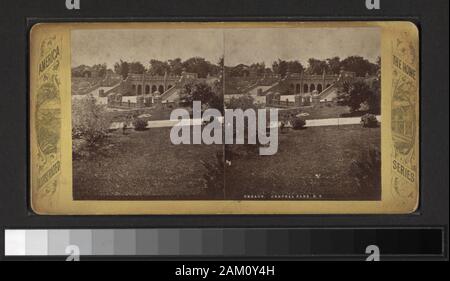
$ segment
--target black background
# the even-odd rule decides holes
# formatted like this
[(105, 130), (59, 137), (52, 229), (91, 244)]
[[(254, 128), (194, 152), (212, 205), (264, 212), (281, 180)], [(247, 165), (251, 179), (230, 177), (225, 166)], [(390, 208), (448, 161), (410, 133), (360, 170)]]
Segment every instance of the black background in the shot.
[[(1, 0), (0, 7), (0, 260), (4, 252), (3, 236), (5, 228), (128, 228), (151, 227), (269, 227), (348, 226), (443, 226), (448, 227), (449, 203), (448, 159), (449, 129), (449, 69), (448, 64), (449, 0), (381, 0), (381, 10), (366, 10), (365, 0), (287, 0), (281, 1), (251, 0), (215, 0), (179, 1), (169, 0), (155, 1), (133, 0), (81, 0), (81, 10), (66, 10), (65, 0)], [(263, 215), (215, 216), (209, 215), (177, 216), (37, 216), (30, 211), (28, 196), (29, 181), (28, 132), (28, 35), (31, 22), (48, 21), (95, 21), (251, 21), (354, 20), (411, 20), (419, 26), (421, 41), (421, 159), (420, 176), (421, 186), (420, 207), (416, 213), (408, 215)]]

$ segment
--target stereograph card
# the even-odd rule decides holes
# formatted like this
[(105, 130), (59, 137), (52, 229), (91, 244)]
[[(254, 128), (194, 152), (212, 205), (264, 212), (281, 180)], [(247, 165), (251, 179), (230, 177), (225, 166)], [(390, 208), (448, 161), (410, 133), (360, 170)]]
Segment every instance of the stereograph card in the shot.
[(44, 23), (34, 25), (30, 32), (30, 129), (31, 205), (35, 213), (48, 215), (145, 214), (336, 214), (411, 213), (417, 209), (419, 194), (419, 31), (413, 23), (401, 21), (333, 22), (222, 22), (84, 23)]

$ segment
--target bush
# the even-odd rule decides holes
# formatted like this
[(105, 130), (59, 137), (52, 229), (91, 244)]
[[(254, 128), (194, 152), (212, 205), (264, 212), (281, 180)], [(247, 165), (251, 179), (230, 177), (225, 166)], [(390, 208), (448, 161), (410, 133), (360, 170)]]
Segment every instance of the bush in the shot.
[(305, 126), (306, 125), (306, 121), (301, 118), (297, 117), (293, 117), (295, 118), (292, 118), (290, 122), (291, 122), (292, 128), (296, 130), (303, 129)]
[(381, 153), (377, 148), (373, 148), (366, 152), (362, 152), (358, 159), (352, 161), (350, 170), (352, 175), (356, 179), (357, 183), (357, 187), (362, 194), (372, 195), (376, 193), (381, 186)]
[(133, 122), (134, 129), (137, 131), (141, 131), (145, 130), (147, 126), (147, 122), (144, 120), (140, 118), (136, 119)]
[(205, 186), (205, 190), (208, 198), (224, 198), (224, 158), (222, 153), (217, 152), (215, 161), (210, 162), (206, 162), (202, 160), (199, 161), (205, 169), (203, 176)]
[(375, 115), (373, 114), (366, 114), (361, 117), (361, 123), (363, 127), (369, 128), (373, 128), (378, 127), (378, 121)]

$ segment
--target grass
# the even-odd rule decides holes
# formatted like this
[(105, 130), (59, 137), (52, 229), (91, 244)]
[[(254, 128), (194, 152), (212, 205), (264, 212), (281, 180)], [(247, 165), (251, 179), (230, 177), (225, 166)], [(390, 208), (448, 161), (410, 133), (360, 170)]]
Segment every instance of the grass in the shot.
[[(279, 197), (287, 199), (356, 200), (378, 200), (381, 195), (381, 188), (363, 190), (357, 186), (357, 180), (351, 169), (351, 162), (359, 159), (371, 148), (380, 148), (380, 128), (369, 129), (356, 125), (345, 126), (313, 127), (298, 131), (292, 130), (285, 134), (280, 134), (278, 152), (272, 156), (260, 156), (254, 153), (236, 156), (232, 156), (232, 165), (226, 167), (225, 182), (225, 189), (228, 198), (237, 200), (246, 198), (257, 197), (269, 200)], [(235, 145), (232, 150), (239, 155), (239, 150), (244, 148)]]
[(203, 176), (205, 169), (200, 160), (208, 162), (216, 160), (216, 151), (222, 151), (222, 145), (173, 145), (170, 141), (170, 128), (153, 128), (145, 131), (128, 130), (124, 136), (120, 130), (113, 133), (102, 151), (91, 153), (89, 157), (73, 160), (73, 195), (75, 200), (100, 200), (105, 199), (109, 200), (130, 199), (200, 199), (205, 197)]
[(326, 103), (328, 104), (323, 103), (318, 105), (285, 110), (280, 110), (280, 113), (283, 114), (283, 112), (296, 114), (303, 113), (307, 113), (310, 115), (300, 117), (306, 120), (319, 119), (333, 118), (344, 117), (349, 117), (362, 116), (365, 112), (357, 112), (351, 116), (349, 113), (349, 107), (337, 105), (333, 103)]
[(144, 114), (149, 114), (152, 116), (144, 119), (151, 120), (166, 120), (170, 119), (170, 115), (173, 109), (167, 108), (138, 108), (140, 109), (120, 110), (110, 110), (105, 113), (106, 118), (112, 122), (116, 122), (123, 121), (127, 120), (127, 116), (134, 115), (138, 116)]
[[(378, 200), (381, 195), (381, 188), (364, 190), (357, 186), (357, 178), (350, 168), (352, 161), (360, 159), (371, 148), (380, 148), (380, 128), (363, 128), (358, 125), (345, 126), (311, 127), (303, 130), (291, 130), (279, 136), (278, 152), (271, 156), (260, 156), (255, 149), (240, 145), (233, 146), (232, 165), (225, 168), (225, 199), (242, 200), (256, 195), (265, 200), (280, 199), (365, 200)], [(207, 172), (201, 161), (212, 163), (216, 160), (216, 153), (224, 150), (221, 145), (172, 145), (169, 138), (170, 128), (152, 128), (145, 131), (128, 130), (125, 135), (120, 131), (113, 132), (108, 141), (101, 150), (73, 160), (73, 194), (75, 200), (89, 200), (200, 199), (221, 199), (212, 197), (206, 190), (203, 175)], [(248, 153), (239, 153), (244, 149)]]

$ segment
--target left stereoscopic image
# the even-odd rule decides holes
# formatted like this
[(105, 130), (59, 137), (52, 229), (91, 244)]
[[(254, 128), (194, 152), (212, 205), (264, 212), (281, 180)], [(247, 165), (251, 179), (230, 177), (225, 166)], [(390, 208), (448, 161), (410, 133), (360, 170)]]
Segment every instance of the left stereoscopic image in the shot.
[[(71, 68), (72, 112), (73, 178), (73, 196), (75, 200), (90, 200), (117, 199), (128, 200), (159, 199), (197, 199), (224, 198), (220, 179), (223, 169), (216, 163), (223, 159), (223, 146), (219, 144), (207, 144), (177, 145), (172, 142), (170, 134), (175, 123), (169, 119), (175, 109), (185, 109), (193, 118), (192, 101), (197, 100), (202, 102), (202, 110), (211, 107), (219, 109), (223, 107), (222, 71), (223, 63), (223, 36), (215, 29), (163, 29), (101, 30), (75, 30), (71, 32), (71, 46), (72, 64)], [(208, 180), (219, 186), (211, 191), (208, 187)], [(189, 124), (193, 127), (203, 124)]]

